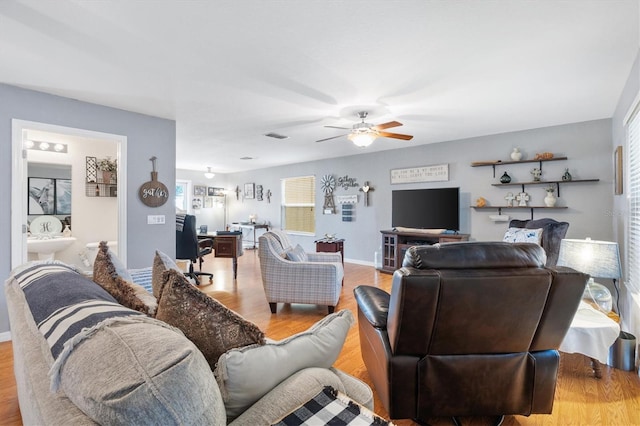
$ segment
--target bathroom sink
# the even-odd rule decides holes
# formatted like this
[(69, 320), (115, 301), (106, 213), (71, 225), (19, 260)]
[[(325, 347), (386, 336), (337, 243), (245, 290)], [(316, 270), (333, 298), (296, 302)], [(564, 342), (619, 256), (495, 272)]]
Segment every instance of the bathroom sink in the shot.
[(45, 260), (54, 259), (55, 253), (65, 249), (73, 243), (77, 239), (74, 237), (53, 237), (45, 239), (41, 239), (37, 237), (27, 237), (27, 251), (30, 253), (34, 253), (38, 254), (38, 260)]

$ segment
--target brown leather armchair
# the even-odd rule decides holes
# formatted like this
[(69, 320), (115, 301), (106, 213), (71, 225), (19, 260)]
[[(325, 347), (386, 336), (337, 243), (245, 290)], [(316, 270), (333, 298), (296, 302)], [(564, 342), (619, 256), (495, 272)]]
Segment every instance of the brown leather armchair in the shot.
[(392, 420), (408, 418), (424, 421), (431, 417), (452, 416), (501, 416), (512, 414), (550, 413), (552, 409), (559, 362), (558, 348), (578, 307), (588, 276), (565, 267), (545, 267), (546, 255), (540, 246), (531, 243), (468, 242), (414, 247), (408, 249), (402, 268), (394, 273), (391, 294), (372, 286), (358, 286), (354, 291), (358, 307), (359, 334), (363, 359), (375, 388)]

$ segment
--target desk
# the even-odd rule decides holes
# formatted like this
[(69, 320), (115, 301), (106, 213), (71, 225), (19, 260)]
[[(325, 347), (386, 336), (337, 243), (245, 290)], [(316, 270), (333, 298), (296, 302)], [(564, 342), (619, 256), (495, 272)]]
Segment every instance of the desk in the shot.
[(269, 231), (269, 226), (266, 224), (258, 224), (246, 222), (242, 222), (240, 223), (232, 223), (230, 228), (241, 229), (239, 230), (250, 229), (253, 233), (253, 240), (247, 240), (247, 242), (252, 243), (252, 249), (256, 249), (257, 243), (256, 233), (256, 229), (264, 229), (265, 231)]
[(591, 359), (595, 377), (601, 378), (600, 363), (606, 364), (608, 358), (610, 346), (614, 343), (620, 333), (620, 325), (614, 321), (601, 311), (597, 310), (585, 301), (581, 301), (570, 327), (564, 339), (559, 348), (560, 351), (568, 353), (580, 353), (585, 355)]
[(213, 239), (213, 248), (215, 257), (224, 258), (233, 258), (233, 267), (234, 279), (237, 279), (237, 258), (243, 254), (242, 243), (242, 232), (225, 232), (219, 235), (217, 232), (210, 232), (203, 234), (198, 234), (198, 239)]

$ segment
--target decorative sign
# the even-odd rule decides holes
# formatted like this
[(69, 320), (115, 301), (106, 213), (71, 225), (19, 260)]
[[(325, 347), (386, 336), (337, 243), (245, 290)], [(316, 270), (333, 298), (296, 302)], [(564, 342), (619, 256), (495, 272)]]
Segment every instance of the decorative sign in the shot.
[(337, 180), (337, 186), (342, 188), (346, 190), (352, 187), (358, 187), (357, 179), (355, 178), (351, 178), (347, 175), (343, 176), (345, 177), (339, 177)]
[(338, 203), (341, 204), (356, 204), (357, 202), (357, 195), (346, 195), (344, 196), (337, 196)]
[(139, 190), (139, 197), (144, 204), (150, 207), (159, 207), (163, 205), (167, 202), (169, 193), (167, 187), (162, 183), (157, 180), (156, 161), (156, 157), (154, 156), (150, 158), (152, 164), (151, 180), (142, 185)]
[(448, 164), (439, 164), (441, 165), (436, 165), (416, 167), (400, 169), (392, 169), (390, 172), (391, 184), (398, 184), (407, 183), (424, 182), (445, 181), (449, 181), (449, 171)]

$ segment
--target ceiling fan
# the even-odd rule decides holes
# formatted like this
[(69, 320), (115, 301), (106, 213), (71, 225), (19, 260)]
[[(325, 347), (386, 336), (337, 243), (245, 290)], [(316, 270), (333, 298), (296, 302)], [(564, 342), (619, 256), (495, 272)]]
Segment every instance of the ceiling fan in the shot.
[(384, 123), (377, 125), (364, 122), (369, 113), (365, 111), (361, 111), (356, 114), (361, 120), (361, 122), (354, 124), (351, 128), (335, 126), (325, 126), (323, 127), (351, 130), (350, 133), (339, 135), (315, 141), (318, 142), (322, 142), (346, 136), (358, 146), (365, 147), (369, 145), (378, 137), (385, 137), (406, 140), (411, 140), (414, 136), (404, 134), (385, 132), (384, 129), (400, 126), (402, 126), (402, 123), (395, 121)]

